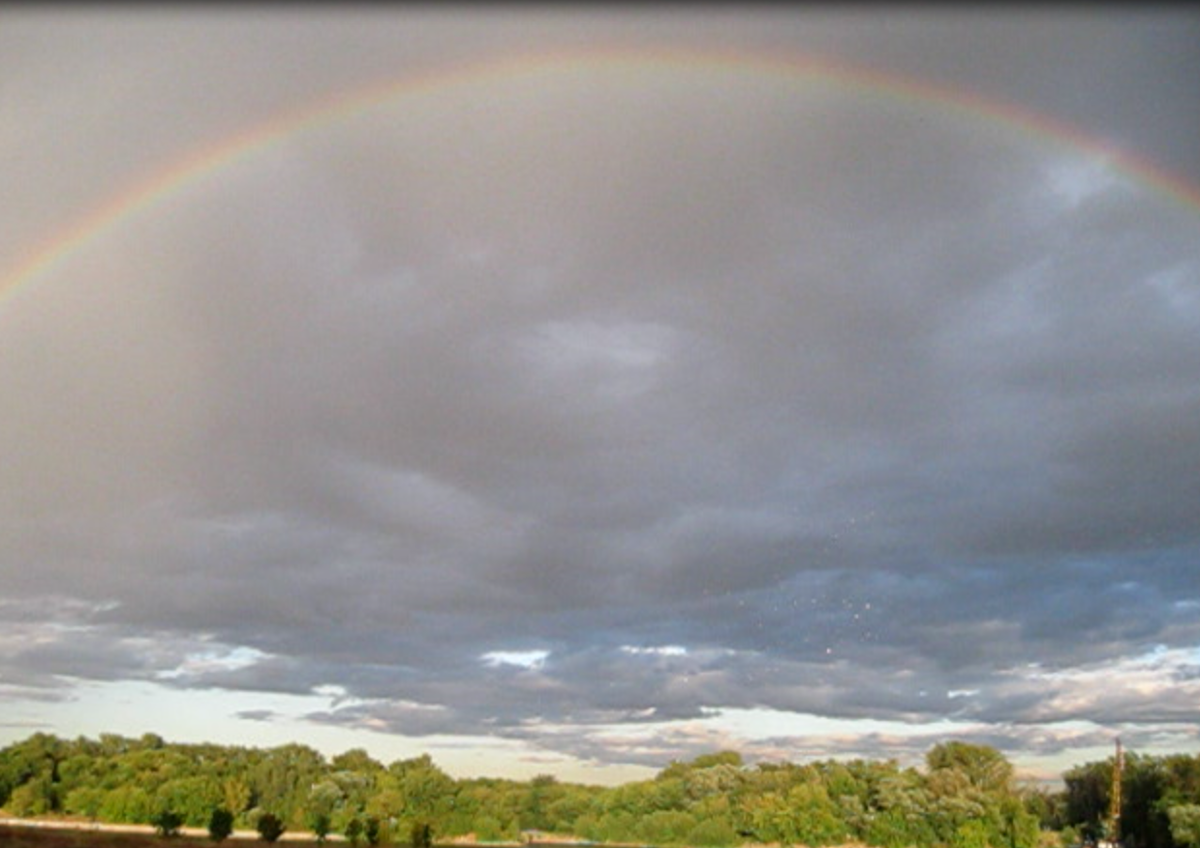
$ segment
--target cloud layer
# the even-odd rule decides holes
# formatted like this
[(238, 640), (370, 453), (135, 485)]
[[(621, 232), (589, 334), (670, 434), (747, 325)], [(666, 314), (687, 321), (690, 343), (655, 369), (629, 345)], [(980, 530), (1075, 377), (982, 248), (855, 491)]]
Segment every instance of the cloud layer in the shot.
[[(13, 699), (70, 697), (74, 680), (154, 681), (163, 686), (331, 696), (310, 721), (408, 735), (498, 736), (597, 761), (661, 765), (673, 755), (735, 743), (766, 757), (920, 750), (945, 727), (1030, 757), (1095, 745), (1109, 730), (1195, 746), (1200, 644), (1200, 427), (1200, 217), (1100, 158), (1024, 130), (838, 83), (718, 68), (564, 62), (508, 77), (433, 87), (289, 137), (195, 182), (69, 257), (0, 313), (0, 574), (0, 696)], [(396, 19), (381, 27), (351, 15), (323, 34), (319, 14), (238, 27), (214, 12), (204, 25), (239, 34), (220, 58), (183, 21), (153, 20), (144, 32), (114, 14), (68, 70), (42, 61), (80, 39), (73, 20), (18, 16), (41, 51), (0, 51), (14, 95), (0, 149), (42, 163), (41, 139), (70, 119), (76, 136), (50, 141), (63, 168), (20, 171), (6, 258), (55, 228), (71, 199), (111, 196), (143, 147), (159, 160), (322, 91), (348, 90), (369, 72), (415, 73), (431, 52)], [(1084, 120), (1112, 105), (1100, 134), (1129, 135), (1167, 162), (1200, 108), (1180, 81), (1200, 60), (1154, 18), (1143, 21), (1147, 41), (1096, 22), (1100, 45), (1055, 26), (1042, 42), (1011, 22), (903, 21), (894, 39), (851, 19), (783, 15), (798, 50), (819, 30), (846, 59), (920, 72)], [(486, 47), (481, 27), (432, 18), (414, 26), (457, 57), (584, 41), (580, 22), (550, 15), (523, 37), (510, 20)], [(854, 737), (738, 734), (736, 717), (781, 714), (910, 724)], [(778, 27), (747, 16), (729, 37), (777, 49)], [(1110, 89), (1083, 76), (1101, 57), (1132, 73), (1130, 86)], [(1146, 127), (1133, 82), (1178, 110)], [(957, 34), (913, 65), (914, 50), (948, 26)], [(599, 31), (633, 40), (633, 25), (612, 14)], [(696, 44), (712, 44), (719, 29), (694, 22)], [(355, 60), (331, 58), (354, 39), (366, 45)], [(87, 99), (100, 73), (103, 109)]]

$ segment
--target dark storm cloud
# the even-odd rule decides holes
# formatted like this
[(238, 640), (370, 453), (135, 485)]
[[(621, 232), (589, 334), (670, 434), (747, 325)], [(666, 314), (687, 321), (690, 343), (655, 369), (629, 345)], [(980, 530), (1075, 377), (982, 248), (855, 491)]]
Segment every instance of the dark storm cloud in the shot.
[[(1, 344), (0, 566), (5, 574), (0, 663), (7, 684), (50, 694), (70, 680), (155, 680), (166, 686), (298, 694), (344, 692), (311, 722), (407, 734), (486, 733), (592, 759), (650, 763), (723, 743), (719, 710), (764, 708), (845, 719), (978, 722), (969, 732), (1035, 754), (1097, 741), (1058, 722), (1181, 727), (1197, 692), (1196, 658), (1200, 440), (1200, 258), (1197, 216), (1102, 162), (1015, 129), (841, 85), (703, 70), (626, 72), (581, 67), (418, 93), (267, 147), (110, 232), (5, 311)], [(138, 116), (166, 103), (205, 139), (368, 77), (397, 76), (442, 60), (590, 40), (568, 15), (496, 30), (421, 16), (415, 31), (316, 14), (265, 26), (205, 20), (227, 36), (221, 60), (165, 17), (148, 26), (182, 40), (173, 83), (150, 81), (167, 48), (111, 17), (91, 44), (73, 24), (21, 23), (51, 51), (77, 45), (68, 71), (23, 52), (5, 54), (15, 112), (55, 127), (80, 106), (67, 81), (110, 68), (107, 108), (80, 111), (79, 143), (53, 142), (68, 168), (14, 183), (34, 208), (18, 233), (61, 214), (67, 185), (84, 179), (76, 197), (108, 196), (136, 164), (127, 136), (144, 124), (144, 145), (168, 162), (183, 143), (179, 122)], [(856, 16), (774, 14), (691, 26), (698, 44), (819, 45), (866, 64), (918, 72), (1059, 113), (1171, 162), (1198, 105), (1179, 81), (1189, 60), (1179, 32), (1144, 18), (1127, 37), (1107, 22), (1058, 17), (1032, 39), (1010, 20), (909, 15), (892, 34)], [(825, 751), (918, 750), (940, 731), (831, 742)], [(1140, 124), (1146, 88), (1179, 106), (1161, 125)], [(0, 130), (0, 145), (41, 162), (28, 128)], [(641, 20), (668, 40), (685, 38), (666, 12)], [(600, 14), (601, 34), (632, 38), (634, 24)], [(1105, 673), (1128, 682), (1099, 699), (1087, 691)], [(748, 741), (762, 757), (805, 741)]]

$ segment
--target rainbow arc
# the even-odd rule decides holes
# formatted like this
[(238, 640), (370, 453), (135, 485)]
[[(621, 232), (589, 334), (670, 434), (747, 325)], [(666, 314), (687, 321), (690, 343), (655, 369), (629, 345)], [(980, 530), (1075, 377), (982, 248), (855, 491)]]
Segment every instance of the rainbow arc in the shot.
[(596, 48), (497, 59), (378, 81), (274, 116), (251, 128), (194, 151), (131, 185), (46, 240), (0, 278), (0, 306), (45, 277), (68, 258), (127, 220), (146, 212), (210, 174), (243, 161), (287, 139), (316, 128), (348, 120), (370, 110), (408, 98), (466, 86), (589, 70), (615, 70), (646, 74), (685, 70), (778, 77), (796, 81), (818, 80), (856, 92), (886, 97), (912, 104), (914, 108), (944, 111), (1016, 130), (1025, 135), (1058, 143), (1086, 155), (1101, 158), (1117, 171), (1178, 204), (1200, 211), (1200, 188), (1146, 159), (1118, 150), (1064, 122), (1013, 103), (931, 81), (879, 71), (818, 57), (713, 50)]

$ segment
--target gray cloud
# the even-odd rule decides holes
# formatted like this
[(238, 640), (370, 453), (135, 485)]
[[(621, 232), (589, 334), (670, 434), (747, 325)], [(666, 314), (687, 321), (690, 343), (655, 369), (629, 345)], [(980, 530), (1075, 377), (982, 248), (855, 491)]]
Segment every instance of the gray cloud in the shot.
[[(978, 722), (974, 735), (1035, 756), (1090, 746), (1108, 728), (1182, 731), (1196, 694), (1198, 485), (1200, 392), (1200, 218), (1119, 169), (1025, 129), (842, 84), (724, 68), (588, 63), (433, 85), (267, 145), (113, 226), (6, 303), (0, 317), (0, 446), (0, 660), (5, 698), (56, 697), (78, 679), (299, 694), (336, 686), (345, 696), (310, 721), (411, 735), (492, 735), (593, 760), (650, 763), (735, 739), (719, 725), (719, 710), (767, 708), (848, 719)], [(12, 94), (0, 111), (0, 151), (12, 154), (15, 206), (1, 214), (0, 268), (147, 169), (333, 92), (525, 50), (616, 42), (831, 51), (861, 65), (919, 74), (1051, 113), (1181, 171), (1180, 147), (1200, 109), (1188, 86), (1199, 57), (1182, 43), (1196, 16), (1140, 17), (1133, 30), (1061, 16), (1032, 32), (1004, 17), (912, 14), (887, 27), (833, 14), (616, 14), (488, 17), (473, 21), (314, 12), (263, 23), (198, 12), (134, 27), (119, 16), (20, 14), (0, 66)], [(825, 751), (914, 750), (931, 739), (918, 734), (824, 741)], [(1101, 700), (1086, 696), (1086, 680), (1115, 669), (1129, 675)], [(791, 738), (741, 741), (761, 757), (810, 744)], [(542, 657), (527, 668), (482, 659), (498, 651)], [(1158, 124), (1144, 120), (1150, 99), (1174, 105)]]

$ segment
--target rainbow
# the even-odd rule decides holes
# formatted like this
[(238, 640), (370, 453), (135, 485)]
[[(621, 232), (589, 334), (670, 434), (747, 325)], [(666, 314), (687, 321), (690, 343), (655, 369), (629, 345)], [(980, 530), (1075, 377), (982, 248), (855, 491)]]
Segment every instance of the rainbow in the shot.
[(817, 79), (855, 91), (909, 102), (920, 108), (939, 109), (1057, 143), (1108, 162), (1115, 169), (1178, 204), (1200, 211), (1200, 188), (1148, 160), (1114, 148), (1068, 124), (1013, 103), (928, 80), (882, 72), (821, 57), (714, 50), (597, 48), (590, 50), (575, 49), (505, 58), (492, 58), (448, 69), (427, 70), (398, 80), (386, 79), (274, 116), (252, 128), (199, 149), (136, 182), (40, 244), (0, 280), (0, 308), (85, 246), (99, 240), (111, 229), (190, 186), (205, 175), (237, 163), (292, 136), (320, 126), (343, 121), (394, 100), (487, 81), (500, 82), (529, 75), (560, 73), (574, 68), (597, 67), (648, 73), (665, 70), (698, 70), (757, 74), (794, 79)]

